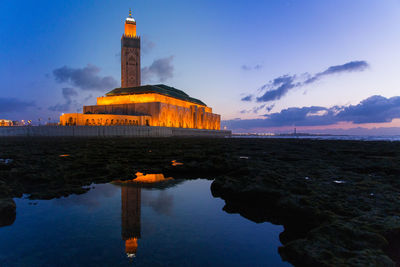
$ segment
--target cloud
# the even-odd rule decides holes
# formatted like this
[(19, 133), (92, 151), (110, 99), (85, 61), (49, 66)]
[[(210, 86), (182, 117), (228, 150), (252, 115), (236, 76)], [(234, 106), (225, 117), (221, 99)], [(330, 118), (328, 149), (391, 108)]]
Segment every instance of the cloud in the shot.
[(51, 106), (47, 109), (51, 111), (65, 112), (70, 110), (72, 106), (76, 106), (78, 104), (71, 98), (78, 96), (78, 95), (77, 91), (73, 88), (62, 88), (62, 94), (64, 98), (65, 102), (63, 103), (59, 103), (53, 106)]
[(84, 102), (86, 102), (92, 98), (94, 96), (91, 94), (89, 95), (88, 96), (84, 98)]
[[(309, 107), (301, 107), (303, 108), (294, 107), (282, 110), (282, 111), (266, 115), (264, 115), (269, 126), (289, 126), (293, 125), (302, 126), (329, 125), (337, 122), (334, 117), (333, 110), (328, 109), (324, 107), (314, 106)], [(324, 111), (324, 115), (320, 115), (322, 112), (320, 111)]]
[(266, 105), (267, 104), (263, 104), (263, 105), (256, 107), (253, 108), (253, 113), (257, 114), (259, 111), (264, 109)]
[(300, 86), (300, 83), (294, 83), (294, 81), (296, 77), (295, 75), (291, 76), (287, 75), (285, 75), (274, 79), (273, 81), (263, 87), (268, 88), (266, 92), (261, 96), (256, 98), (257, 102), (266, 102), (274, 100), (278, 100), (285, 95), (292, 89), (296, 87)]
[(322, 72), (318, 73), (306, 80), (303, 84), (309, 84), (314, 82), (321, 78), (321, 77), (334, 74), (345, 72), (364, 71), (369, 66), (367, 62), (365, 61), (351, 61), (353, 62), (349, 62), (342, 65), (338, 65), (329, 67), (328, 69)]
[(61, 206), (65, 206), (69, 207), (74, 206), (83, 206), (93, 210), (102, 205), (102, 201), (109, 199), (119, 193), (120, 188), (116, 186), (111, 186), (108, 184), (97, 184), (90, 187), (95, 188), (95, 190), (89, 190), (87, 193), (79, 195), (71, 195), (67, 197), (57, 198), (53, 200), (56, 205)]
[(266, 107), (266, 111), (269, 113), (275, 106), (275, 104), (271, 104), (273, 105), (270, 105)]
[[(342, 73), (348, 72), (363, 71), (370, 65), (365, 61), (353, 61), (340, 65), (332, 66), (328, 68), (324, 71), (311, 75), (307, 73), (305, 75), (307, 77), (305, 80), (299, 81), (304, 75), (287, 75), (283, 75), (274, 79), (268, 83), (262, 86), (258, 91), (264, 94), (256, 98), (256, 102), (267, 102), (281, 99), (284, 96), (292, 89), (300, 87), (311, 84), (326, 76)], [(246, 100), (242, 99), (242, 101), (250, 101)]]
[(165, 191), (160, 191), (156, 194), (150, 191), (142, 191), (142, 197), (141, 201), (142, 205), (151, 207), (156, 213), (164, 215), (170, 215), (172, 214), (173, 206), (173, 202), (174, 198), (173, 195), (169, 194)]
[(259, 70), (263, 68), (263, 66), (259, 64), (257, 64), (253, 66), (247, 65), (243, 65), (242, 64), (241, 69), (245, 71), (255, 70)]
[(29, 108), (31, 107), (35, 107), (37, 105), (33, 102), (29, 102), (25, 101), (15, 98), (4, 98), (0, 97), (0, 113), (4, 113), (19, 112), (24, 111)]
[(240, 100), (245, 101), (252, 101), (253, 95), (248, 95), (244, 97)]
[(67, 66), (62, 67), (54, 70), (53, 73), (56, 81), (60, 83), (67, 83), (72, 85), (82, 90), (86, 90), (103, 91), (112, 89), (118, 86), (118, 82), (114, 78), (110, 76), (99, 76), (100, 69), (93, 65), (88, 64), (85, 68), (71, 68)]
[(71, 104), (71, 103), (59, 103), (53, 106), (48, 107), (48, 110), (58, 112), (66, 112), (70, 110)]
[(395, 118), (400, 118), (400, 96), (388, 98), (378, 95), (374, 95), (362, 101), (357, 105), (351, 105), (343, 109), (337, 116), (340, 120), (351, 121), (357, 124), (366, 123), (376, 123), (391, 122)]
[(316, 106), (304, 107), (292, 107), (270, 114), (264, 114), (265, 119), (233, 120), (223, 122), (232, 129), (243, 129), (276, 127), (289, 126), (323, 126), (336, 124), (340, 122), (351, 122), (355, 124), (370, 123), (379, 123), (390, 122), (396, 118), (400, 118), (400, 96), (388, 98), (379, 95), (375, 95), (363, 100), (357, 105), (325, 107)]
[(272, 110), (275, 105), (271, 105), (267, 106), (268, 105), (264, 104), (263, 105), (255, 107), (252, 107), (254, 108), (247, 110), (243, 110), (239, 112), (243, 114), (249, 113), (252, 113), (257, 114), (261, 111), (264, 110), (268, 113)]
[(151, 41), (149, 37), (147, 35), (143, 35), (145, 36), (142, 36), (141, 45), (141, 51), (146, 54), (150, 53), (154, 48), (157, 45), (152, 41)]
[(174, 75), (174, 67), (172, 63), (174, 56), (169, 56), (171, 57), (161, 58), (153, 61), (153, 62), (149, 67), (145, 67), (141, 69), (141, 77), (144, 82), (149, 82), (153, 80), (163, 82), (168, 79), (172, 78)]
[(343, 72), (362, 71), (366, 69), (370, 65), (365, 61), (352, 61), (342, 65), (338, 65), (329, 67), (326, 71), (322, 72), (321, 75), (325, 75)]
[(73, 88), (62, 88), (62, 93), (63, 97), (67, 100), (72, 100), (70, 99), (74, 96), (77, 96), (78, 95), (77, 91)]

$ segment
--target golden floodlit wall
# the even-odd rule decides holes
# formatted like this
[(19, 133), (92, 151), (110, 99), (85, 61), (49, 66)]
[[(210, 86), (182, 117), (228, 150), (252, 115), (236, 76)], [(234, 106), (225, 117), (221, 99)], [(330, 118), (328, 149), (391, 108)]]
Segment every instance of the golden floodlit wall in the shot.
[(206, 112), (204, 107), (200, 107), (193, 105), (188, 108), (183, 107), (169, 104), (165, 103), (160, 103), (160, 111), (158, 115), (153, 117), (153, 123), (157, 126), (171, 127), (186, 128), (205, 129), (220, 130), (220, 115)]
[(186, 128), (201, 129), (220, 130), (220, 116), (216, 114), (207, 113), (202, 109), (189, 109), (161, 103), (153, 103), (159, 105), (161, 112), (153, 115), (155, 116), (143, 115), (136, 116), (130, 115), (98, 114), (91, 114), (69, 113), (63, 114), (60, 118), (60, 125), (67, 126), (71, 126), (75, 125), (82, 126), (102, 126), (121, 125), (144, 126), (156, 126), (167, 127)]
[(89, 114), (71, 113), (67, 113), (60, 116), (60, 124), (64, 126), (71, 126), (76, 125), (85, 126), (83, 125), (90, 126), (101, 126), (122, 125), (150, 126), (151, 116), (132, 116), (120, 115), (98, 114)]
[(220, 115), (206, 112), (206, 108), (198, 105), (192, 105), (188, 108), (167, 103), (153, 102), (151, 103), (136, 103), (124, 104), (106, 105), (84, 106), (84, 111), (85, 115), (100, 115), (111, 116), (111, 114), (118, 114), (132, 116), (138, 116), (145, 115), (149, 116), (149, 126), (173, 127), (182, 128), (207, 129), (220, 130)]
[(125, 26), (125, 36), (132, 37), (136, 37), (136, 23), (127, 23), (126, 21)]
[(13, 124), (14, 123), (10, 120), (6, 120), (2, 119), (0, 121), (0, 127), (3, 126), (12, 126)]
[[(177, 99), (156, 94), (140, 94), (138, 95), (132, 95), (105, 97), (98, 97), (98, 105), (88, 106), (84, 106), (83, 110), (83, 114), (74, 113), (70, 114), (63, 114), (60, 118), (60, 125), (99, 125), (103, 126), (112, 125), (130, 125), (153, 126), (201, 129), (220, 130), (220, 115), (211, 113), (212, 108)], [(161, 102), (144, 102), (147, 101), (156, 101), (157, 99)], [(166, 100), (162, 103), (160, 100)]]
[(97, 105), (104, 105), (121, 104), (138, 103), (142, 103), (159, 102), (189, 108), (194, 105), (196, 106), (205, 108), (206, 112), (212, 113), (212, 108), (202, 105), (197, 104), (190, 102), (174, 98), (163, 95), (152, 93), (147, 94), (141, 94), (121, 95), (115, 96), (97, 97)]

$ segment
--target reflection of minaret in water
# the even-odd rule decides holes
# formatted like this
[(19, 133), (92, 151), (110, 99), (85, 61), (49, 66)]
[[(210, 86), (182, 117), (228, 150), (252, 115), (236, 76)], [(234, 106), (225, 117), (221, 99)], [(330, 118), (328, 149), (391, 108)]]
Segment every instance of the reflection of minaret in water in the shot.
[(140, 238), (141, 227), (141, 188), (134, 186), (121, 186), (121, 196), (122, 210), (121, 214), (122, 234), (122, 238), (125, 242), (125, 251), (128, 257), (135, 257), (138, 245), (138, 238)]

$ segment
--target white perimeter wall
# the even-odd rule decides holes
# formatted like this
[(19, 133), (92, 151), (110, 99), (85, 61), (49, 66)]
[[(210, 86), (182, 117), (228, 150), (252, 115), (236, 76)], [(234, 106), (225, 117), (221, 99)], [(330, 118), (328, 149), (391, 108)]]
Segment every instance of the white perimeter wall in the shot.
[(231, 136), (231, 131), (214, 130), (192, 129), (183, 128), (161, 127), (135, 126), (15, 126), (11, 127), (0, 127), (0, 137), (15, 136), (64, 136), (87, 137), (118, 137), (116, 136), (125, 137), (163, 137), (182, 136), (193, 137), (197, 136), (212, 137), (222, 137)]

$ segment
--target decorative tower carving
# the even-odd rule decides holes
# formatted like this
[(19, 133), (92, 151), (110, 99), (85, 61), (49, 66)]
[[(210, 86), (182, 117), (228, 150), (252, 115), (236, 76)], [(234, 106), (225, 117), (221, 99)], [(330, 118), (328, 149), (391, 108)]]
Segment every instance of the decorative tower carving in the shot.
[(129, 10), (129, 15), (125, 21), (125, 31), (121, 39), (121, 87), (123, 88), (141, 86), (140, 71), (140, 37), (136, 35), (136, 23), (135, 19), (131, 16), (131, 10)]

